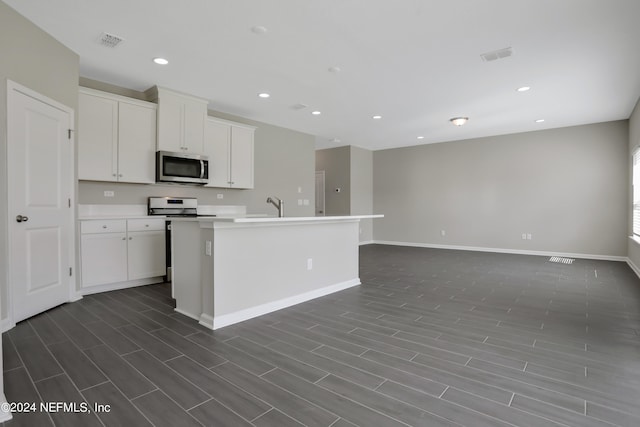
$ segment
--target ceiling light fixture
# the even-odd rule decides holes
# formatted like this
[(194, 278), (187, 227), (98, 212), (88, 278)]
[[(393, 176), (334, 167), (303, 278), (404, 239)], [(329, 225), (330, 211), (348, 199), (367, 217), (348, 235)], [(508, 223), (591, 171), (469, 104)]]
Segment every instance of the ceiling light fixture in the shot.
[(546, 120), (544, 119), (539, 119), (535, 120), (535, 123), (542, 123)]
[(265, 99), (270, 97), (270, 94), (265, 92), (263, 92), (258, 94), (258, 97)]
[(454, 117), (456, 118), (451, 118), (450, 121), (451, 122), (456, 126), (461, 126), (465, 124), (469, 119), (468, 117)]
[(255, 26), (251, 28), (251, 30), (254, 34), (261, 35), (265, 34), (269, 31), (268, 30), (266, 27), (262, 26)]
[(159, 65), (166, 65), (170, 62), (167, 59), (159, 57), (157, 57), (153, 59), (153, 62)]
[(312, 111), (311, 114), (314, 115), (321, 115), (321, 111), (315, 110), (316, 111)]
[(371, 117), (375, 120), (379, 120), (383, 117), (380, 115), (375, 115)]
[(424, 139), (424, 136), (418, 136), (417, 139), (420, 140)]
[(530, 90), (532, 88), (528, 86), (522, 86), (517, 89), (518, 92), (525, 92)]

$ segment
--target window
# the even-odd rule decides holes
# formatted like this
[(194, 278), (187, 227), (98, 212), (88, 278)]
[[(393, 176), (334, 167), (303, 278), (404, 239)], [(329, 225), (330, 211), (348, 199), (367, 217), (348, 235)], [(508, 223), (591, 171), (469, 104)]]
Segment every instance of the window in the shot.
[(633, 153), (633, 175), (632, 179), (633, 195), (633, 235), (640, 237), (640, 148), (637, 148)]

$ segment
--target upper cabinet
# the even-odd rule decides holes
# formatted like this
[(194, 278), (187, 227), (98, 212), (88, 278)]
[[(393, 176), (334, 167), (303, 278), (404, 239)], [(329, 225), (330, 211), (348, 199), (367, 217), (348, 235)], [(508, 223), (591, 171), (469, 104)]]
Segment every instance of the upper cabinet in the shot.
[(136, 183), (155, 183), (156, 116), (157, 104), (141, 101), (87, 88), (80, 88), (79, 95), (78, 144), (78, 176), (79, 180), (114, 181)]
[(204, 150), (204, 130), (208, 101), (195, 97), (172, 91), (158, 86), (154, 97), (158, 103), (158, 150), (202, 154)]
[(215, 118), (208, 117), (205, 126), (204, 154), (208, 156), (209, 162), (209, 183), (205, 186), (212, 187), (247, 189), (254, 188), (254, 137), (255, 127)]

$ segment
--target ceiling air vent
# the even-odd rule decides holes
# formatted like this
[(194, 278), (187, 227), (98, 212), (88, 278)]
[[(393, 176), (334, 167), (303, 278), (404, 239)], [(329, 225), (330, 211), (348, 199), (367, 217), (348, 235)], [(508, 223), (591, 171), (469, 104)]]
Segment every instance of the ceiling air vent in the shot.
[(291, 109), (296, 110), (300, 110), (304, 109), (308, 107), (308, 105), (302, 103), (298, 103), (291, 106)]
[(483, 61), (488, 62), (494, 61), (499, 59), (503, 59), (512, 56), (513, 52), (511, 47), (501, 49), (484, 53), (480, 55)]
[(98, 41), (98, 43), (106, 47), (113, 48), (114, 48), (121, 43), (124, 39), (118, 36), (104, 32), (99, 36)]

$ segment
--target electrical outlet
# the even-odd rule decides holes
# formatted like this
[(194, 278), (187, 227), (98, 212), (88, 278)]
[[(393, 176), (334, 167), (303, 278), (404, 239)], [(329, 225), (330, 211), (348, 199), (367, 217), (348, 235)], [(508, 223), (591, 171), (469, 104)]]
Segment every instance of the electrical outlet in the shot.
[(308, 199), (304, 199), (303, 201), (303, 205), (305, 206), (309, 206), (309, 201)]
[(105, 190), (103, 194), (104, 194), (104, 197), (114, 197), (115, 194), (114, 191), (111, 191)]
[(222, 199), (224, 198), (224, 194), (220, 193), (217, 194), (217, 199)]
[(531, 233), (527, 233), (527, 240), (531, 240), (532, 239), (532, 235)]
[(441, 236), (443, 236), (443, 238), (446, 234), (446, 230), (441, 230)]
[(307, 261), (307, 270), (312, 270), (313, 266), (313, 262), (312, 258), (308, 258)]
[(302, 206), (303, 205), (303, 201), (302, 199), (298, 199), (297, 202), (298, 206)]
[(302, 193), (302, 187), (299, 186), (298, 189), (298, 193)]
[(521, 238), (523, 239), (521, 240), (525, 240), (527, 239), (527, 235), (526, 233), (522, 233)]
[(205, 255), (208, 256), (212, 256), (212, 241), (208, 240), (205, 243)]

